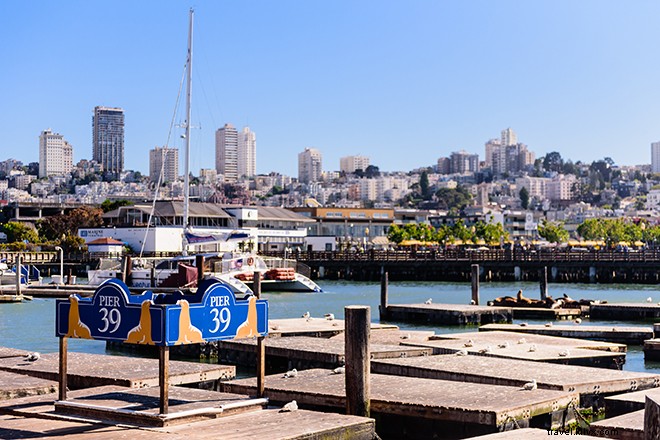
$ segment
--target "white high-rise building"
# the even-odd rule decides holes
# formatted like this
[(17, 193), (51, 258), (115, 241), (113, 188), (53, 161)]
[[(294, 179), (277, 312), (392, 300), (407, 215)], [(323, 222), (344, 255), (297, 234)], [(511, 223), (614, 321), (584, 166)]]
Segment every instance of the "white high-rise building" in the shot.
[(256, 174), (256, 134), (249, 129), (246, 125), (238, 135), (238, 177), (254, 177)]
[(124, 169), (124, 110), (120, 108), (98, 106), (94, 108), (93, 125), (93, 150), (92, 159), (103, 165), (103, 171), (110, 172), (119, 175)]
[(655, 142), (651, 144), (652, 166), (652, 172), (655, 173), (660, 173), (660, 142)]
[(357, 170), (360, 169), (365, 172), (370, 163), (369, 157), (358, 155), (356, 156), (348, 156), (340, 158), (340, 171), (347, 173), (353, 173)]
[(40, 134), (39, 143), (39, 178), (55, 175), (65, 175), (73, 170), (73, 147), (65, 140), (61, 134), (57, 133), (53, 133), (51, 129), (47, 129)]
[(223, 175), (226, 182), (236, 182), (239, 176), (238, 171), (238, 133), (235, 127), (228, 123), (216, 131), (216, 169), (218, 173)]
[(298, 155), (298, 178), (301, 183), (310, 183), (320, 180), (322, 173), (322, 156), (319, 150), (312, 148), (305, 148), (305, 150)]
[(151, 182), (158, 182), (162, 170), (162, 177), (161, 182), (175, 182), (178, 178), (179, 167), (178, 150), (179, 149), (167, 147), (156, 147), (150, 151), (149, 164), (149, 174)]
[(514, 145), (518, 144), (517, 136), (515, 132), (510, 128), (501, 131), (501, 145), (505, 147), (510, 145)]

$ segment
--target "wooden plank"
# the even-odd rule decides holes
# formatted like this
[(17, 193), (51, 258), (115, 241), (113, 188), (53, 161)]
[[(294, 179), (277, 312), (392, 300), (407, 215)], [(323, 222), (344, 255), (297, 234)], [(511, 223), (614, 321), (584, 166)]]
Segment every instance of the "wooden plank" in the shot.
[[(490, 331), (492, 332), (474, 332), (438, 335), (425, 342), (402, 342), (402, 345), (409, 345), (429, 348), (433, 348), (433, 354), (451, 354), (461, 350), (466, 350), (469, 354), (496, 357), (574, 365), (595, 366), (618, 369), (625, 363), (625, 345), (604, 342), (536, 335), (526, 335), (522, 337), (519, 333), (510, 332)], [(499, 348), (499, 344), (507, 344), (507, 348)], [(517, 343), (523, 339), (525, 343)]]
[[(68, 382), (70, 388), (86, 388), (104, 385), (118, 385), (127, 387), (138, 388), (148, 386), (158, 386), (159, 377), (158, 360), (152, 359), (69, 352), (68, 357)], [(170, 361), (170, 385), (186, 384), (229, 379), (235, 377), (235, 367), (231, 366), (193, 362)], [(41, 354), (39, 361), (31, 362), (14, 358), (0, 359), (0, 370), (13, 372), (58, 381), (59, 357), (57, 353)]]
[[(547, 440), (550, 434), (547, 429), (529, 428), (522, 428), (524, 429), (519, 429), (481, 436), (471, 438), (471, 440)], [(600, 438), (589, 435), (580, 433), (579, 440), (588, 439), (586, 440)], [(570, 435), (570, 432), (565, 433)]]
[(539, 369), (538, 363), (512, 359), (478, 356), (434, 355), (425, 357), (372, 360), (371, 369), (372, 373), (408, 376), (465, 382), (521, 387), (534, 379), (539, 388), (575, 392), (582, 395), (616, 393), (660, 387), (660, 374), (641, 373), (579, 366), (551, 364)]
[(0, 400), (13, 399), (28, 396), (46, 394), (55, 392), (59, 389), (56, 381), (49, 380), (23, 375), (2, 371), (0, 371)]
[(506, 331), (530, 334), (586, 339), (624, 344), (641, 345), (647, 340), (653, 338), (653, 330), (650, 328), (627, 326), (591, 326), (568, 324), (560, 324), (549, 326), (536, 324), (536, 325), (529, 324), (524, 326), (517, 324), (488, 324), (480, 327), (478, 331)]
[[(339, 319), (335, 319), (329, 320), (322, 316), (318, 317), (311, 316), (309, 320), (304, 318), (274, 319), (269, 320), (269, 338), (283, 336), (300, 336), (323, 337), (330, 337), (344, 332), (345, 322)], [(397, 329), (398, 327), (394, 325), (388, 324), (371, 323), (371, 330), (392, 329)]]
[(660, 304), (652, 303), (609, 303), (605, 304), (594, 304), (590, 306), (590, 316), (592, 319), (609, 320), (645, 321), (660, 318)]
[(628, 440), (644, 440), (644, 410), (638, 411), (606, 419), (592, 423), (590, 427), (592, 431), (601, 437), (614, 438)]
[(497, 322), (511, 322), (513, 318), (512, 308), (486, 306), (455, 304), (439, 304), (391, 304), (387, 306), (387, 315), (389, 319), (396, 321), (418, 321), (449, 325), (476, 325)]
[[(579, 401), (578, 393), (539, 389), (528, 392), (512, 387), (427, 379), (371, 374), (371, 413), (406, 416), (424, 419), (441, 420), (495, 427), (500, 426), (513, 419), (521, 420), (556, 411)], [(345, 387), (343, 374), (335, 374), (330, 370), (313, 369), (301, 371), (293, 378), (285, 378), (280, 375), (267, 376), (265, 395), (273, 402), (286, 402), (295, 399), (299, 405), (309, 405), (331, 410), (336, 410), (345, 406)], [(220, 383), (223, 391), (246, 394), (253, 393), (256, 386), (256, 379), (244, 379)]]

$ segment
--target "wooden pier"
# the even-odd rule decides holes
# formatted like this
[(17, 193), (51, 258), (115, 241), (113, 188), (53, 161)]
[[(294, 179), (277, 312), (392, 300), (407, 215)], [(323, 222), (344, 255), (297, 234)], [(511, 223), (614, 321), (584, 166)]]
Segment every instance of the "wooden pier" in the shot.
[(455, 304), (387, 304), (385, 316), (387, 320), (406, 322), (423, 322), (444, 325), (479, 325), (491, 323), (512, 322), (513, 318), (513, 312), (511, 308), (486, 306)]
[[(157, 359), (138, 358), (69, 352), (68, 384), (72, 388), (87, 388), (105, 385), (116, 385), (125, 387), (136, 388), (159, 385), (159, 368)], [(211, 383), (235, 377), (235, 367), (231, 366), (193, 362), (171, 361), (170, 366), (170, 385), (205, 383)], [(49, 380), (57, 381), (59, 376), (59, 355), (56, 353), (43, 354), (37, 361), (29, 362), (22, 358), (11, 357), (0, 359), (0, 370), (37, 377)]]
[[(303, 336), (326, 338), (339, 334), (343, 334), (345, 328), (345, 324), (344, 320), (336, 319), (329, 320), (322, 316), (320, 317), (311, 317), (309, 320), (305, 318), (275, 319), (269, 320), (269, 329), (268, 338), (278, 337)], [(371, 331), (382, 330), (389, 330), (398, 329), (396, 325), (387, 324), (371, 323)]]
[(34, 377), (2, 371), (0, 371), (0, 400), (15, 399), (13, 398), (53, 393), (58, 390), (58, 383), (55, 381)]
[(524, 326), (517, 324), (487, 324), (479, 328), (479, 331), (505, 331), (530, 334), (585, 339), (597, 341), (601, 341), (631, 345), (643, 345), (644, 341), (653, 338), (653, 329), (641, 327), (623, 326), (591, 326), (571, 324), (556, 325), (550, 326), (529, 324)]
[[(563, 364), (571, 365), (592, 366), (616, 369), (620, 369), (625, 362), (626, 345), (603, 342), (537, 335), (522, 335), (518, 333), (509, 332), (489, 331), (491, 332), (473, 332), (441, 335), (435, 336), (426, 342), (402, 342), (402, 345), (412, 345), (434, 349), (432, 354), (452, 354), (464, 349), (471, 355), (477, 355)], [(525, 343), (517, 343), (523, 338)], [(502, 344), (505, 348), (498, 347)]]
[(607, 304), (595, 304), (590, 306), (590, 315), (591, 319), (606, 320), (643, 321), (656, 320), (660, 317), (660, 304), (652, 303), (609, 303)]
[[(371, 414), (376, 417), (379, 431), (390, 438), (399, 438), (400, 433), (405, 432), (412, 438), (429, 438), (430, 434), (441, 427), (444, 435), (458, 434), (463, 436), (483, 434), (527, 425), (532, 418), (541, 417), (550, 425), (550, 415), (561, 413), (568, 407), (578, 403), (580, 396), (576, 393), (541, 389), (526, 391), (513, 387), (371, 374)], [(285, 402), (296, 400), (299, 405), (333, 411), (343, 411), (345, 407), (345, 378), (343, 374), (333, 374), (332, 370), (313, 369), (299, 372), (295, 378), (284, 378), (280, 375), (267, 376), (265, 394), (272, 402)], [(256, 379), (244, 379), (221, 383), (222, 391), (253, 395), (256, 388)]]
[(534, 379), (539, 388), (581, 393), (583, 406), (585, 396), (600, 396), (608, 394), (655, 388), (660, 386), (660, 374), (639, 373), (580, 366), (551, 364), (541, 367), (535, 362), (483, 356), (458, 356), (452, 354), (410, 358), (372, 360), (370, 370), (374, 373), (427, 378), (465, 382), (520, 387)]

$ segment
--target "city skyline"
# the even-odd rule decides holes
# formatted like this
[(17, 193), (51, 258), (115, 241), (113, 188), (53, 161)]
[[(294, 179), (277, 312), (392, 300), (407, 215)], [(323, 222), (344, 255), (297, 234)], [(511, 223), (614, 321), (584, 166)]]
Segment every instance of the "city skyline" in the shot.
[[(195, 65), (191, 170), (204, 168), (214, 153), (214, 132), (229, 120), (260, 133), (257, 174), (273, 171), (296, 176), (297, 154), (311, 144), (322, 152), (329, 169), (338, 169), (341, 156), (365, 155), (382, 170), (399, 171), (434, 165), (439, 158), (463, 150), (483, 156), (484, 144), (506, 127), (512, 127), (538, 157), (555, 150), (571, 160), (593, 161), (608, 156), (621, 166), (651, 163), (649, 145), (660, 139), (655, 104), (660, 95), (654, 76), (657, 61), (650, 55), (660, 34), (652, 20), (660, 10), (660, 4), (639, 1), (633, 7), (612, 1), (519, 3), (514, 1), (457, 3), (412, 1), (403, 8), (396, 2), (341, 2), (309, 4), (287, 1), (274, 5), (267, 2), (219, 4), (203, 1), (196, 3)], [(148, 171), (148, 152), (156, 144), (181, 148), (178, 133), (167, 143), (168, 131), (185, 56), (188, 6), (174, 1), (130, 3), (120, 0), (112, 9), (93, 3), (36, 1), (30, 4), (6, 3), (0, 22), (0, 35), (6, 43), (0, 50), (8, 65), (0, 76), (9, 87), (4, 107), (0, 108), (1, 154), (8, 158), (20, 151), (23, 163), (38, 161), (38, 136), (47, 127), (64, 136), (74, 147), (74, 162), (92, 158), (92, 138), (89, 123), (95, 106), (122, 107), (125, 113), (125, 169)], [(95, 38), (104, 29), (122, 29), (109, 38)], [(241, 31), (246, 23), (232, 17), (249, 17), (250, 32)], [(244, 56), (251, 61), (243, 65), (236, 61)]]

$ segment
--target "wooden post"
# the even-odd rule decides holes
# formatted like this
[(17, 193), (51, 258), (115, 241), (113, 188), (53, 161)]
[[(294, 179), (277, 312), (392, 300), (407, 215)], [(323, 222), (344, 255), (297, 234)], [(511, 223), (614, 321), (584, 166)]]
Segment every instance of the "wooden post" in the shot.
[[(257, 339), (257, 363), (256, 367), (257, 381), (257, 397), (260, 398), (264, 397), (265, 391), (265, 345), (263, 336), (259, 336)], [(261, 297), (261, 271), (254, 271), (253, 292), (259, 300)]]
[(645, 399), (644, 424), (644, 434), (643, 438), (646, 440), (660, 440), (660, 404), (653, 398), (647, 395)]
[(22, 264), (22, 257), (19, 253), (18, 255), (17, 253), (15, 266), (16, 274), (16, 294), (20, 296), (21, 294), (22, 296), (21, 274)]
[(156, 272), (155, 267), (152, 266), (150, 269), (150, 280), (151, 286), (152, 288), (156, 287)]
[(72, 268), (68, 268), (67, 273), (67, 279), (66, 284), (69, 285), (73, 284), (72, 281), (73, 274), (73, 270)]
[(471, 264), (471, 291), (472, 301), (471, 303), (475, 305), (479, 305), (479, 264)]
[(369, 346), (370, 332), (370, 306), (346, 306), (345, 311), (345, 368), (346, 406), (347, 414), (365, 417), (370, 417), (370, 350)]
[(195, 264), (197, 269), (197, 285), (198, 287), (202, 284), (201, 283), (204, 278), (204, 269), (205, 257), (202, 255), (196, 255), (195, 261), (196, 260)]
[(160, 414), (167, 414), (169, 409), (169, 401), (168, 403), (169, 396), (169, 346), (161, 346), (159, 352), (159, 368), (160, 372), (159, 376), (160, 398)]
[(548, 276), (547, 270), (547, 266), (545, 266), (539, 271), (540, 289), (540, 299), (542, 300), (546, 300), (547, 296)]
[[(127, 271), (129, 256), (125, 256), (122, 260), (122, 264), (121, 281), (124, 283), (128, 282), (127, 281)], [(62, 276), (64, 276), (63, 273)]]
[(63, 401), (67, 399), (67, 375), (68, 349), (67, 351), (68, 343), (68, 337), (60, 337), (59, 346), (59, 400)]
[(380, 321), (385, 320), (389, 317), (387, 316), (388, 296), (388, 272), (383, 272), (381, 279), (380, 304), (379, 310), (380, 316)]

